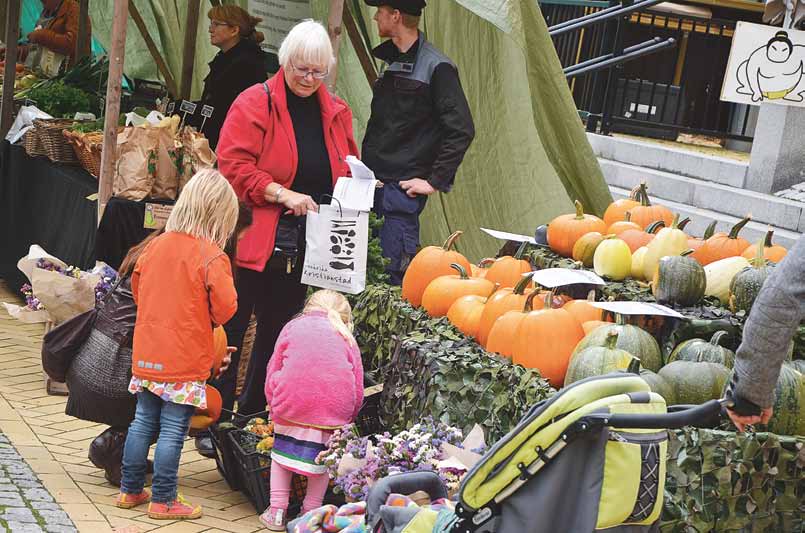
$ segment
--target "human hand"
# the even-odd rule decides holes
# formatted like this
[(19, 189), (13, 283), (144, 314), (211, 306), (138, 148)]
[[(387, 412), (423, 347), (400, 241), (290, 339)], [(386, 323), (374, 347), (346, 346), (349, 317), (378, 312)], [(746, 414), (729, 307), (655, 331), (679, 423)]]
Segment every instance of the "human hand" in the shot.
[(228, 369), (231, 363), (231, 354), (237, 351), (237, 347), (227, 346), (227, 353), (222, 360), (222, 362), (218, 372), (215, 378), (220, 378)]
[(763, 424), (767, 424), (773, 414), (773, 407), (761, 409), (760, 415), (747, 416), (743, 416), (736, 413), (731, 409), (727, 408), (727, 414), (739, 432), (744, 432), (747, 426), (759, 423)]
[(308, 211), (318, 212), (318, 206), (310, 196), (285, 189), (280, 193), (280, 201), (287, 209), (284, 214), (292, 214), (295, 216), (305, 216)]
[(436, 189), (427, 181), (421, 178), (412, 178), (412, 179), (401, 181), (399, 183), (400, 187), (404, 190), (409, 197), (415, 197), (418, 195), (430, 195), (436, 192)]

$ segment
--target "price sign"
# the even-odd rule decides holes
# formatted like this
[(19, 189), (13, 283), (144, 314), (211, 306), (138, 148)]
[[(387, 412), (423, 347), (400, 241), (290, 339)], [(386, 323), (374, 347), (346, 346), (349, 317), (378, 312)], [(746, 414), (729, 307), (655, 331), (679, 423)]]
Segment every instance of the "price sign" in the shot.
[(169, 103), (166, 108), (166, 115), (170, 116), (173, 114), (175, 107), (175, 101), (174, 103), (173, 101)]
[(184, 100), (180, 103), (180, 111), (186, 114), (194, 114), (197, 108), (197, 104)]
[(151, 203), (146, 203), (144, 217), (144, 222), (143, 227), (146, 229), (158, 229), (164, 227), (168, 219), (173, 208), (173, 205), (167, 205)]
[(544, 287), (549, 288), (578, 284), (589, 284), (601, 286), (606, 285), (603, 279), (592, 272), (584, 270), (575, 270), (559, 268), (553, 268), (535, 271), (532, 278), (534, 282)]
[(641, 302), (619, 301), (611, 302), (591, 302), (592, 306), (621, 315), (656, 315), (684, 319), (685, 317), (679, 313), (665, 306), (654, 303)]
[(214, 111), (214, 107), (208, 105), (204, 105), (201, 111), (201, 115), (207, 118), (211, 117)]

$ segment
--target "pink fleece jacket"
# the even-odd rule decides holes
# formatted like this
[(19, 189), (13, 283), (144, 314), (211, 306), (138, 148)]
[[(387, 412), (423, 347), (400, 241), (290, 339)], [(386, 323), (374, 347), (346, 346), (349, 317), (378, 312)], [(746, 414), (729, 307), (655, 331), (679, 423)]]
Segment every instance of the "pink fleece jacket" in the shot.
[(358, 346), (352, 345), (332, 327), (325, 311), (310, 311), (292, 320), (281, 331), (267, 369), (265, 395), (273, 417), (293, 423), (327, 427), (339, 427), (354, 421), (363, 401), (363, 368)]

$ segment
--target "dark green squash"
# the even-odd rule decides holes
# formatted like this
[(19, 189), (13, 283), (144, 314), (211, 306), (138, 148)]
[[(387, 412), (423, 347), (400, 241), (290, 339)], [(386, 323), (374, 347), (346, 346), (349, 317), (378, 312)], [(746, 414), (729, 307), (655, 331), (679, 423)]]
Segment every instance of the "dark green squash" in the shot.
[(658, 374), (646, 369), (641, 369), (639, 375), (649, 386), (653, 392), (657, 393), (665, 399), (667, 405), (674, 405), (676, 402), (673, 386), (664, 378)]
[(765, 281), (771, 273), (774, 267), (765, 260), (764, 253), (764, 241), (760, 240), (757, 246), (757, 252), (754, 258), (750, 262), (750, 266), (742, 270), (735, 275), (730, 284), (730, 293), (729, 302), (731, 310), (734, 312), (744, 311), (748, 315)]
[(603, 375), (620, 370), (626, 370), (635, 358), (629, 352), (616, 348), (618, 337), (618, 331), (610, 331), (607, 336), (605, 346), (591, 346), (573, 354), (570, 359), (564, 382), (564, 386), (589, 377)]
[(536, 244), (544, 246), (548, 246), (547, 237), (548, 224), (544, 224), (537, 227), (535, 233), (534, 237)]
[(674, 396), (677, 403), (685, 405), (697, 405), (713, 399), (721, 398), (723, 389), (731, 374), (730, 370), (723, 365), (717, 363), (685, 361), (677, 360), (666, 365), (659, 370), (658, 375), (666, 380), (674, 390)]
[(592, 331), (579, 342), (574, 351), (573, 355), (591, 346), (606, 346), (609, 333), (614, 331), (618, 334), (616, 348), (623, 350), (640, 360), (642, 367), (656, 372), (662, 365), (662, 357), (659, 345), (653, 336), (644, 330), (636, 326), (625, 324), (621, 315), (618, 315), (616, 324), (601, 326)]
[(659, 303), (689, 306), (697, 304), (704, 295), (707, 280), (704, 269), (697, 261), (687, 256), (693, 253), (692, 249), (687, 251), (680, 256), (667, 256), (660, 258), (651, 285), (653, 294)]
[(781, 370), (775, 390), (775, 398), (772, 417), (768, 424), (768, 431), (781, 435), (805, 435), (805, 376), (788, 364), (783, 364)]
[(717, 331), (712, 337), (709, 342), (698, 338), (690, 339), (679, 344), (671, 353), (668, 358), (668, 363), (679, 360), (684, 361), (718, 363), (731, 369), (734, 365), (735, 356), (734, 352), (720, 345), (721, 339), (728, 334), (726, 331)]

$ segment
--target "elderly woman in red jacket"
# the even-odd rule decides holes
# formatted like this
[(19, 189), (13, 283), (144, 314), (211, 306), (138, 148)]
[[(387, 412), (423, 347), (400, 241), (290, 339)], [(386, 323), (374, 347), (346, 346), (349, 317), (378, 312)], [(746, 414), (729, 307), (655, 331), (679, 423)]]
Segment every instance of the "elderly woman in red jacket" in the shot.
[[(300, 23), (289, 32), (279, 49), (280, 71), (267, 82), (253, 86), (240, 94), (231, 107), (223, 126), (217, 150), (219, 169), (233, 186), (239, 198), (253, 209), (253, 224), (238, 244), (236, 276), (239, 306), (237, 314), (226, 327), (230, 345), (240, 347), (252, 311), (257, 316), (257, 334), (238, 408), (239, 413), (248, 414), (264, 410), (266, 405), (263, 389), (267, 363), (280, 330), (303, 306), (307, 288), (300, 283), (305, 241), (304, 221), (308, 210), (316, 210), (323, 197), (332, 193), (336, 179), (348, 175), (347, 155), (358, 155), (358, 148), (353, 136), (352, 114), (346, 103), (329, 92), (323, 83), (335, 61), (328, 33), (320, 23), (309, 20)], [(232, 407), (239, 353), (235, 353), (229, 371), (220, 383), (225, 408)]]

